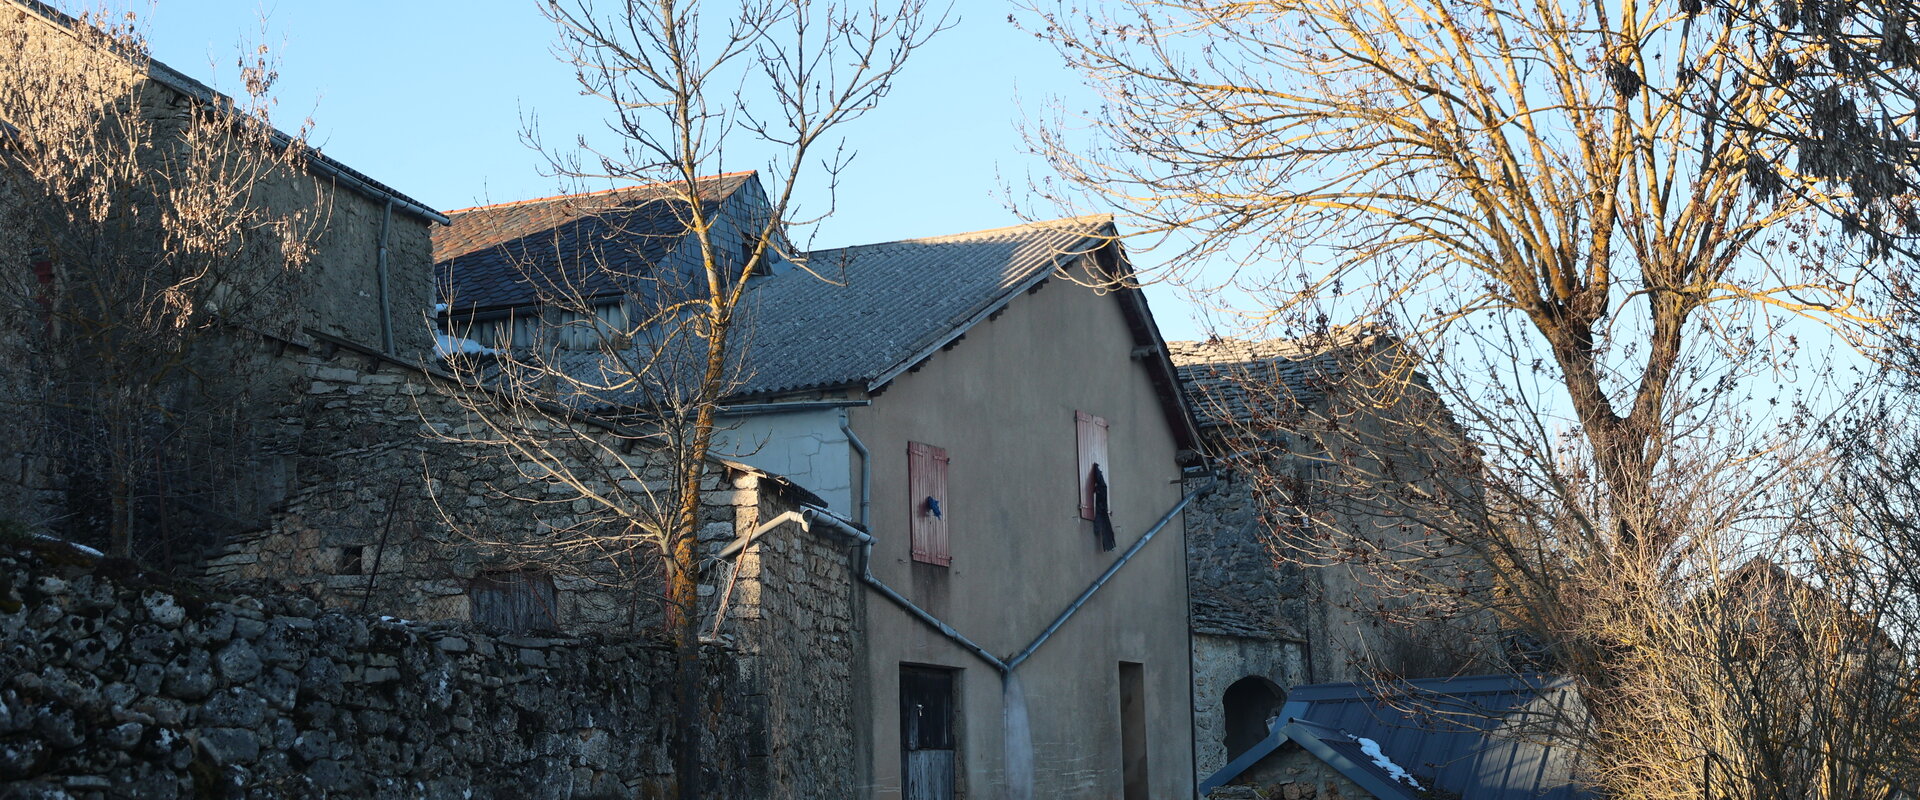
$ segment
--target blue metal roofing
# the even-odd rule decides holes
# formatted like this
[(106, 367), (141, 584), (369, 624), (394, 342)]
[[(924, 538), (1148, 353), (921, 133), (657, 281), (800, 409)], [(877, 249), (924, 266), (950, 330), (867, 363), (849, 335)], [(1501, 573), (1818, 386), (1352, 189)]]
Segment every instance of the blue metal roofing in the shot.
[(1576, 780), (1572, 730), (1583, 721), (1570, 681), (1542, 676), (1496, 675), (1377, 683), (1328, 684), (1293, 688), (1279, 716), (1283, 722), (1263, 741), (1199, 784), (1201, 794), (1235, 779), (1283, 745), (1299, 745), (1381, 800), (1417, 800), (1423, 795), (1394, 778), (1361, 751), (1361, 739), (1372, 739), (1388, 759), (1413, 775), (1424, 787), (1479, 800), (1584, 800), (1598, 796)]

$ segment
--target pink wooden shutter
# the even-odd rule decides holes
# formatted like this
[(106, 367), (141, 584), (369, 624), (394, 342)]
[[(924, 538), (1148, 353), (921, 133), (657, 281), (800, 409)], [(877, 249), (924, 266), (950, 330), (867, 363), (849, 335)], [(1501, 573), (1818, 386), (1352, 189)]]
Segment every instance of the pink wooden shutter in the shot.
[[(908, 446), (909, 462), (909, 489), (911, 558), (916, 561), (947, 566), (951, 561), (948, 536), (946, 479), (949, 460), (945, 449), (911, 441)], [(934, 514), (935, 505), (928, 502), (929, 497), (937, 504), (939, 515)]]
[(1109, 497), (1114, 478), (1108, 465), (1108, 423), (1105, 419), (1079, 411), (1075, 412), (1078, 448), (1077, 465), (1077, 477), (1079, 489), (1079, 510), (1081, 519), (1092, 520), (1095, 516), (1093, 497), (1092, 468), (1097, 464), (1109, 486)]

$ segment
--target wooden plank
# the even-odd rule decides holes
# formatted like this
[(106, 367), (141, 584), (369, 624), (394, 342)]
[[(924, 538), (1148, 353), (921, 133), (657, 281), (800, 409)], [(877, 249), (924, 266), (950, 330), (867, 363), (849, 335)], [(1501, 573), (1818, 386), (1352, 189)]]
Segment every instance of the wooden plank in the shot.
[(1077, 449), (1077, 480), (1079, 488), (1079, 510), (1081, 519), (1092, 520), (1095, 516), (1093, 497), (1092, 467), (1098, 465), (1109, 486), (1109, 497), (1112, 490), (1113, 476), (1109, 467), (1108, 454), (1109, 424), (1104, 418), (1075, 410)]
[[(912, 560), (946, 566), (951, 564), (948, 534), (946, 483), (949, 459), (945, 449), (917, 442), (909, 442), (909, 471), (910, 548)], [(930, 497), (938, 507), (939, 513), (934, 513), (934, 506), (928, 503)]]
[(955, 752), (951, 750), (914, 750), (906, 754), (905, 800), (953, 800), (955, 796)]

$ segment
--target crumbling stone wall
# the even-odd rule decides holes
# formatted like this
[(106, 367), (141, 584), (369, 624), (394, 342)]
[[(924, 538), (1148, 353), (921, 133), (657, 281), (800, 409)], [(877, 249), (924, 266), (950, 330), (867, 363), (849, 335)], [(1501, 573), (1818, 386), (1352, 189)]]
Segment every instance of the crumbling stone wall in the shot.
[[(320, 606), (388, 614), (415, 620), (469, 621), (473, 578), (487, 570), (515, 566), (511, 555), (485, 546), (484, 538), (567, 527), (589, 510), (576, 503), (529, 503), (515, 497), (541, 496), (542, 485), (472, 444), (458, 441), (474, 423), (446, 392), (445, 378), (346, 347), (287, 350), (281, 357), (304, 398), (284, 411), (287, 447), (279, 457), (286, 493), (271, 527), (236, 539), (205, 570), (212, 582), (254, 582), (315, 599)], [(753, 774), (773, 776), (753, 797), (841, 797), (852, 792), (854, 627), (859, 585), (852, 572), (849, 543), (824, 530), (807, 531), (788, 521), (728, 561), (708, 558), (701, 577), (708, 636), (725, 651), (736, 682), (728, 689), (745, 708), (746, 727), (718, 742)], [(657, 574), (598, 562), (584, 554), (570, 571), (554, 573), (558, 628), (568, 635), (629, 635), (654, 628), (659, 618)], [(741, 465), (717, 463), (703, 485), (702, 547), (709, 558), (736, 538), (817, 499), (779, 478)], [(668, 475), (652, 454), (634, 451), (636, 471), (663, 482)]]
[(1225, 473), (1212, 492), (1196, 500), (1186, 517), (1193, 631), (1194, 731), (1197, 775), (1207, 776), (1228, 764), (1224, 694), (1233, 683), (1250, 676), (1264, 677), (1282, 689), (1313, 682), (1307, 640), (1315, 621), (1314, 584), (1303, 568), (1277, 555), (1249, 480)]
[[(346, 346), (290, 347), (279, 357), (293, 398), (280, 413), (282, 449), (272, 457), (282, 477), (281, 499), (268, 527), (232, 538), (203, 568), (212, 581), (266, 580), (282, 590), (302, 592), (335, 607), (373, 609), (412, 619), (469, 619), (471, 584), (483, 572), (529, 566), (524, 553), (494, 543), (522, 541), (579, 524), (596, 509), (501, 458), (498, 447), (466, 440), (485, 436), (484, 429), (449, 393), (449, 379)], [(659, 622), (661, 587), (654, 555), (643, 552), (615, 558), (588, 551), (563, 561), (533, 564), (553, 573), (559, 630), (574, 633), (642, 630)], [(716, 463), (704, 482), (701, 539), (710, 553), (758, 525), (763, 494), (808, 498), (763, 472)], [(669, 474), (660, 454), (637, 449), (628, 456), (635, 472), (666, 487)], [(660, 487), (603, 487), (614, 492)]]
[[(842, 798), (855, 796), (856, 665), (863, 659), (856, 648), (856, 621), (863, 590), (852, 568), (850, 544), (787, 524), (742, 553), (734, 565), (720, 565), (712, 577), (723, 589), (727, 570), (737, 570), (732, 591), (727, 597), (720, 636), (740, 650), (739, 658), (753, 676), (743, 690), (763, 695), (755, 705), (765, 709), (766, 767), (773, 790), (768, 798)], [(758, 512), (761, 519), (775, 519), (779, 506), (764, 498)]]
[[(8, 797), (137, 798), (227, 797), (520, 798), (659, 797), (670, 786), (671, 652), (647, 639), (492, 637), (455, 622), (417, 623), (325, 610), (306, 598), (267, 595), (211, 599), (103, 574), (80, 559), (56, 559), (10, 546), (0, 556), (0, 778)], [(724, 648), (709, 648), (708, 758), (717, 797), (775, 797), (765, 759), (754, 759), (745, 743), (765, 740), (750, 673)]]
[(1307, 668), (1308, 656), (1305, 643), (1272, 639), (1206, 634), (1195, 631), (1192, 642), (1196, 773), (1204, 778), (1226, 766), (1230, 759), (1226, 743), (1226, 709), (1223, 700), (1229, 687), (1246, 677), (1261, 677), (1284, 689), (1309, 683)]

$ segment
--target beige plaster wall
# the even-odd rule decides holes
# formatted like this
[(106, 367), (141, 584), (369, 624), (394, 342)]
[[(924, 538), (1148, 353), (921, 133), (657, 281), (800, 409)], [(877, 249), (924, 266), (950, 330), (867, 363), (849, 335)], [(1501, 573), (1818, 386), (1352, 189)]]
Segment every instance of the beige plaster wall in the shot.
[[(1133, 344), (1118, 300), (1055, 277), (1037, 292), (1014, 298), (1003, 314), (886, 387), (871, 407), (849, 409), (852, 427), (872, 451), (874, 574), (1003, 659), (1022, 649), (1182, 496), (1174, 443), (1144, 366), (1129, 357)], [(1182, 523), (1177, 518), (1019, 670), (1031, 722), (1035, 798), (1117, 798), (1122, 792), (1118, 672), (1120, 661), (1144, 663), (1151, 797), (1190, 797), (1192, 789), (1189, 667)], [(870, 592), (866, 599), (867, 707), (871, 797), (899, 797), (901, 760), (897, 679), (902, 663), (960, 668), (961, 781), (963, 797), (1012, 797), (1006, 789), (1002, 686), (995, 670)], [(953, 564), (945, 569), (909, 561), (907, 445), (912, 440), (946, 448), (950, 457), (947, 512)], [(1112, 505), (1118, 548), (1105, 553), (1078, 511), (1075, 410), (1104, 416), (1110, 423)]]

